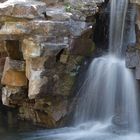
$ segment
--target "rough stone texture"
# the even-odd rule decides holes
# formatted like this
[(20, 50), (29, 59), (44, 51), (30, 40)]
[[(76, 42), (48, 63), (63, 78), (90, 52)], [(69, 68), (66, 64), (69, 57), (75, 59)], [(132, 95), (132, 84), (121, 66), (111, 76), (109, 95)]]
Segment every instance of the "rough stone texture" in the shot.
[(45, 90), (48, 85), (47, 86), (48, 82), (48, 78), (47, 77), (43, 77), (42, 79), (41, 74), (42, 71), (32, 71), (31, 76), (29, 80), (29, 88), (28, 95), (29, 99), (34, 99), (38, 96), (36, 95), (43, 95), (48, 91)]
[(22, 47), (23, 53), (23, 55), (25, 59), (28, 58), (43, 57), (54, 55), (57, 55), (62, 49), (67, 48), (68, 48), (68, 39), (69, 38), (65, 37), (61, 40), (64, 42), (58, 42), (60, 41), (54, 42), (48, 41), (47, 38), (43, 37), (45, 36), (41, 37), (42, 36), (38, 37), (37, 38), (39, 39), (36, 39), (36, 36), (35, 38), (31, 38), (25, 39), (24, 38)]
[(130, 0), (131, 3), (134, 3), (140, 5), (140, 1), (138, 0)]
[(88, 20), (90, 21), (94, 19), (93, 16), (97, 11), (98, 13), (98, 9), (97, 2), (98, 2), (100, 3), (104, 1), (105, 0), (97, 0), (99, 1), (93, 0), (95, 1), (91, 0), (70, 0), (71, 7), (70, 12), (71, 10), (73, 19), (77, 20), (80, 21), (78, 20), (84, 21)]
[(45, 3), (39, 2), (32, 0), (28, 0), (28, 2), (24, 0), (16, 1), (7, 0), (7, 1), (1, 4), (0, 5), (0, 16), (8, 16), (16, 18), (22, 18), (33, 19), (37, 17), (44, 17), (43, 15), (43, 11), (44, 13), (45, 11), (46, 6)]
[(131, 45), (133, 46), (130, 45), (127, 50), (126, 55), (126, 66), (129, 68), (133, 68), (135, 71), (135, 76), (137, 80), (140, 80), (140, 5), (139, 7), (140, 2), (136, 0), (132, 0), (130, 1), (137, 4), (136, 6), (137, 10), (136, 19), (136, 38), (137, 36), (136, 44)]
[(20, 112), (19, 116), (23, 119), (31, 120), (35, 123), (39, 123), (44, 125), (50, 128), (55, 127), (57, 127), (64, 118), (66, 116), (67, 112), (67, 108), (68, 102), (67, 100), (60, 97), (47, 97), (47, 99), (40, 99), (35, 101), (35, 105), (33, 102), (24, 103), (22, 107), (20, 108)]
[(26, 88), (19, 87), (9, 86), (5, 86), (4, 88), (3, 86), (2, 93), (2, 103), (7, 106), (14, 107), (18, 105), (16, 104), (22, 104), (23, 101), (25, 101), (23, 100), (27, 98), (27, 93)]
[(12, 60), (7, 57), (6, 60), (4, 68), (4, 70), (1, 82), (3, 85), (14, 86), (20, 87), (25, 86), (27, 86), (27, 79), (25, 75), (25, 66), (23, 61), (16, 60)]
[[(99, 11), (98, 4), (102, 4), (102, 0), (64, 0), (27, 0), (9, 1), (9, 0), (0, 4), (0, 53), (4, 58), (0, 59), (0, 65), (4, 65), (4, 72), (2, 66), (0, 72), (2, 76), (2, 101), (4, 105), (11, 107), (17, 107), (19, 110), (19, 117), (24, 120), (28, 120), (50, 127), (56, 127), (64, 123), (68, 114), (69, 103), (72, 95), (73, 87), (79, 69), (82, 61), (85, 56), (90, 56), (93, 54), (95, 46), (92, 40), (93, 36), (93, 26), (95, 23), (95, 14)], [(5, 58), (8, 54), (8, 56), (5, 61)]]
[(135, 47), (131, 47), (127, 49), (126, 56), (126, 67), (131, 68), (135, 68), (139, 63), (139, 55), (138, 50), (137, 52)]
[(7, 57), (7, 53), (5, 49), (5, 42), (4, 41), (0, 41), (0, 79), (1, 79), (3, 72), (5, 61), (5, 57)]

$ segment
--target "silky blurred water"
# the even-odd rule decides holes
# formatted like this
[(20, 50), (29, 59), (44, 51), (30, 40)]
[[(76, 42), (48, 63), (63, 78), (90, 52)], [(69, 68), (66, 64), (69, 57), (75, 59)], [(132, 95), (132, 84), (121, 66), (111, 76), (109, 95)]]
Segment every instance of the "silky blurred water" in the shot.
[[(123, 58), (124, 45), (135, 41), (134, 25), (130, 23), (131, 30), (128, 31), (132, 36), (127, 37), (126, 43), (124, 41), (126, 20), (126, 16), (128, 7), (128, 0), (112, 0), (111, 3), (110, 28), (109, 47), (109, 54), (95, 59), (91, 63), (87, 71), (87, 74), (83, 84), (79, 90), (77, 94), (78, 99), (76, 104), (74, 116), (74, 123), (69, 127), (48, 130), (20, 131), (17, 128), (11, 127), (10, 131), (7, 129), (3, 131), (4, 126), (0, 124), (0, 131), (2, 127), (2, 132), (0, 132), (0, 139), (3, 140), (140, 140), (139, 125), (138, 107), (137, 96), (138, 94), (136, 81), (133, 75), (133, 72), (125, 67), (125, 61)], [(135, 10), (132, 10), (131, 15), (132, 13), (133, 18), (130, 18), (130, 21), (134, 22), (134, 14)]]

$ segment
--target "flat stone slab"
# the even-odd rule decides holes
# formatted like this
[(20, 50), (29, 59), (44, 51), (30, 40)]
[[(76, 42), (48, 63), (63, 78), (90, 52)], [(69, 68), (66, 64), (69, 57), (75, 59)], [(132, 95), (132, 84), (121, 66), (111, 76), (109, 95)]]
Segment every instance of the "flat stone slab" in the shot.
[(46, 11), (46, 16), (52, 20), (62, 21), (66, 21), (69, 20), (72, 14), (68, 12), (65, 11), (65, 7), (56, 7), (52, 8), (47, 8)]
[(6, 16), (11, 17), (22, 18), (33, 19), (39, 17), (44, 17), (43, 12), (45, 12), (46, 6), (46, 4), (42, 2), (30, 0), (8, 0), (6, 1), (1, 4), (0, 5), (0, 16)]

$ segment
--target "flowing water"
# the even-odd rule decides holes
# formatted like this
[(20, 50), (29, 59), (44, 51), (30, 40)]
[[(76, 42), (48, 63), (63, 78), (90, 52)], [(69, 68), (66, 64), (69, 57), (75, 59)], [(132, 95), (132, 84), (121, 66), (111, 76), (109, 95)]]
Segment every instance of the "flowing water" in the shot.
[[(72, 127), (67, 127), (53, 130), (39, 131), (23, 135), (22, 134), (20, 139), (31, 140), (133, 140), (140, 140), (139, 129), (138, 111), (137, 98), (138, 91), (137, 90), (137, 85), (133, 75), (132, 71), (126, 68), (124, 58), (123, 60), (124, 49), (128, 44), (136, 39), (131, 40), (129, 36), (127, 42), (128, 43), (124, 43), (125, 25), (126, 17), (128, 6), (128, 0), (111, 0), (111, 6), (110, 33), (109, 54), (101, 57), (95, 58), (90, 65), (84, 82), (82, 86), (77, 94), (78, 98), (77, 105), (75, 110), (74, 119), (74, 123)], [(132, 32), (133, 27), (128, 31)]]

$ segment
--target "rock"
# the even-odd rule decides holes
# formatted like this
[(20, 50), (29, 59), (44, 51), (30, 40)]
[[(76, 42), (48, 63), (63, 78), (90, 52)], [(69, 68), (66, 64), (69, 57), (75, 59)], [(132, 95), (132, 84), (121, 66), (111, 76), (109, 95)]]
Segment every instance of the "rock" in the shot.
[(70, 56), (66, 55), (63, 55), (63, 53), (60, 57), (60, 62), (64, 64), (67, 64), (68, 58)]
[(130, 0), (131, 3), (134, 3), (140, 5), (140, 1), (138, 0)]
[(68, 112), (68, 102), (67, 100), (60, 97), (60, 98), (52, 97), (47, 96), (47, 98), (41, 99), (36, 100), (35, 103), (23, 103), (23, 105), (24, 106), (20, 107), (20, 113), (19, 115), (22, 119), (31, 120), (35, 123), (43, 124), (44, 125), (48, 127), (48, 128), (52, 128), (57, 127), (59, 122), (63, 122)]
[[(60, 42), (55, 43), (46, 41), (44, 40), (45, 41), (41, 41), (41, 37), (40, 39), (32, 38), (27, 38), (29, 39), (24, 39), (23, 41), (23, 45), (22, 47), (24, 59), (30, 58), (41, 57), (49, 56), (54, 55), (54, 56), (58, 54), (61, 50), (68, 47), (68, 45), (67, 38), (63, 40), (65, 42), (59, 43)], [(43, 39), (45, 39), (44, 36)]]
[(1, 0), (0, 3), (2, 3), (8, 0)]
[(46, 17), (49, 19), (59, 21), (69, 21), (70, 18), (72, 14), (65, 11), (65, 7), (56, 7), (54, 8), (47, 8), (46, 11)]
[(139, 31), (140, 29), (140, 6), (137, 6), (137, 12), (136, 23), (138, 27)]
[(55, 121), (54, 121), (52, 117), (51, 117), (46, 113), (39, 111), (35, 110), (32, 108), (32, 104), (24, 103), (22, 107), (21, 107), (19, 111), (20, 111), (19, 116), (20, 118), (24, 120), (28, 120), (34, 122), (36, 124), (40, 124), (44, 126), (49, 128), (53, 128), (56, 127)]
[(18, 87), (27, 86), (27, 79), (25, 75), (25, 66), (23, 61), (15, 60), (11, 60), (11, 59), (7, 57), (6, 60), (4, 68), (4, 70), (1, 82), (4, 85), (14, 86)]
[(11, 39), (11, 35), (13, 39), (17, 38), (21, 38), (19, 36), (26, 34), (28, 34), (32, 31), (31, 30), (29, 27), (28, 22), (5, 22), (1, 28), (0, 29), (0, 36), (3, 41), (3, 39), (5, 40), (9, 40)]
[(57, 122), (66, 116), (67, 112), (67, 108), (68, 104), (67, 100), (65, 100), (61, 102), (56, 104), (57, 105), (51, 106), (49, 106), (47, 110), (47, 112), (49, 115), (50, 116), (56, 121), (54, 122)]
[(5, 58), (3, 57), (4, 58), (0, 58), (0, 80), (3, 74), (4, 67), (5, 63)]
[(35, 58), (30, 58), (26, 59), (26, 76), (28, 79), (29, 80), (31, 76), (31, 72), (32, 73), (35, 71), (44, 71), (45, 67), (46, 66), (44, 66), (46, 61), (48, 61), (46, 60), (50, 58), (44, 57), (37, 57)]
[(137, 52), (135, 47), (131, 47), (127, 49), (125, 60), (127, 69), (128, 68), (134, 68), (138, 65), (139, 61), (139, 57), (138, 50)]
[(5, 41), (0, 41), (0, 53), (3, 54), (1, 53), (6, 53), (5, 46), (6, 46)]
[(32, 71), (31, 76), (29, 80), (29, 88), (28, 95), (29, 99), (34, 99), (40, 96), (46, 95), (46, 89), (48, 82), (48, 78), (47, 77), (43, 77), (42, 79), (41, 74), (42, 71)]
[(27, 120), (31, 121), (36, 122), (36, 113), (33, 108), (33, 104), (29, 102), (28, 104), (28, 102), (24, 102), (23, 104), (19, 109), (19, 117), (24, 120), (26, 119)]
[(6, 73), (5, 70), (2, 78), (2, 84), (4, 85), (15, 86), (19, 86), (19, 87), (23, 86), (27, 86), (27, 80), (25, 76), (25, 73), (23, 72), (18, 71), (14, 70), (8, 70)]
[[(12, 106), (12, 107), (16, 106), (20, 104), (22, 104), (23, 100), (27, 98), (27, 96), (26, 89), (19, 87), (5, 86), (4, 88), (3, 86), (2, 93), (2, 101), (4, 105), (8, 106)], [(14, 99), (14, 103), (13, 101)]]
[(7, 53), (5, 49), (5, 42), (4, 41), (0, 41), (0, 80), (1, 78), (3, 73), (5, 61), (5, 57), (7, 57)]
[[(45, 2), (48, 6), (51, 5), (51, 6), (57, 4), (59, 4), (57, 3), (61, 0), (42, 0), (40, 1)], [(37, 0), (39, 1), (41, 0), (39, 0)]]
[(19, 18), (32, 19), (40, 17), (44, 17), (43, 14), (44, 11), (45, 13), (46, 5), (46, 4), (42, 2), (38, 2), (33, 0), (29, 0), (28, 3), (24, 0), (17, 1), (13, 1), (7, 0), (7, 1), (1, 4), (0, 7), (0, 16), (6, 16)]
[(95, 47), (95, 45), (91, 39), (87, 39), (83, 38), (84, 39), (80, 38), (74, 38), (71, 44), (70, 53), (70, 54), (75, 55), (87, 56), (91, 56), (93, 54)]
[[(32, 34), (33, 32), (39, 40), (44, 40), (44, 39), (48, 41), (50, 41), (50, 39), (52, 39), (49, 37), (53, 37), (54, 40), (52, 40), (51, 41), (54, 41), (56, 44), (57, 39), (59, 40), (65, 37), (68, 37), (70, 34), (68, 26), (70, 24), (66, 21), (60, 21), (46, 20), (48, 21), (42, 20), (34, 20), (29, 23), (32, 30)], [(45, 38), (41, 37), (44, 35), (45, 35)]]
[(137, 80), (140, 80), (140, 66), (137, 66), (135, 72), (135, 76)]
[[(53, 92), (55, 96), (56, 95), (68, 96), (66, 97), (70, 96), (72, 90), (73, 84), (74, 86), (75, 76), (67, 74), (62, 75), (64, 76), (61, 75), (59, 79), (55, 84), (55, 88), (54, 89), (58, 92), (53, 91), (55, 92)], [(64, 81), (66, 82), (63, 82)]]
[[(93, 23), (87, 23), (82, 21), (78, 21), (70, 20), (69, 24), (69, 28), (70, 32), (73, 37), (78, 37), (85, 33), (86, 32), (88, 32), (92, 30)], [(93, 32), (92, 33), (93, 35)]]
[(31, 58), (40, 57), (41, 55), (41, 49), (40, 51), (41, 48), (34, 40), (33, 38), (28, 38), (30, 39), (24, 39), (23, 41), (22, 48), (24, 59)]
[[(70, 0), (71, 10), (73, 19), (80, 21), (87, 21), (87, 20), (91, 21), (94, 17), (95, 13), (99, 12), (98, 11), (98, 9), (96, 1), (90, 0)], [(101, 3), (105, 1), (104, 0), (100, 0), (97, 2)]]
[[(22, 39), (20, 38), (24, 36), (22, 35), (27, 35), (34, 36), (34, 34), (36, 35), (36, 39), (38, 38), (40, 40), (44, 39), (43, 35), (45, 36), (45, 40), (51, 38), (49, 37), (53, 37), (56, 44), (56, 37), (58, 37), (58, 39), (66, 37), (70, 35), (68, 28), (67, 29), (68, 25), (66, 22), (54, 21), (46, 21), (42, 20), (36, 21), (38, 20), (35, 20), (31, 21), (11, 21), (7, 22), (7, 21), (3, 24), (0, 30), (0, 35), (1, 39), (7, 40), (11, 40), (12, 37), (15, 41), (16, 37), (18, 39)], [(54, 35), (55, 33), (55, 37)]]
[(92, 41), (93, 35), (93, 27), (95, 23), (95, 13), (98, 12), (98, 5), (102, 0), (52, 0), (29, 0), (27, 3), (25, 0), (15, 1), (9, 0), (0, 4), (0, 54), (5, 57), (4, 54), (7, 53), (9, 58), (6, 58), (6, 61), (0, 57), (0, 65), (2, 65), (5, 61), (4, 72), (1, 72), (2, 78), (2, 83), (4, 86), (2, 92), (2, 100), (5, 105), (12, 107), (17, 107), (19, 111), (19, 117), (22, 119), (32, 121), (37, 124), (44, 125), (50, 128), (59, 126), (60, 124), (64, 124), (65, 118), (67, 117), (69, 104), (71, 100), (73, 90), (73, 86), (80, 67), (84, 57), (89, 56), (93, 53), (95, 45)]

